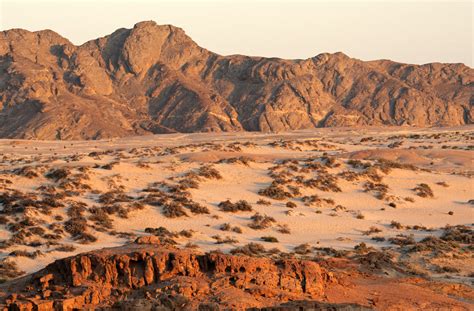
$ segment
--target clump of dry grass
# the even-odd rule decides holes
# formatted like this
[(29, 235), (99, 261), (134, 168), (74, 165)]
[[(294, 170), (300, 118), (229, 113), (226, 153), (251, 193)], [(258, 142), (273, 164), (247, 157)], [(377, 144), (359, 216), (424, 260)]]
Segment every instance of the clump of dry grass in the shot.
[(400, 234), (396, 236), (388, 239), (388, 241), (392, 244), (394, 244), (400, 246), (414, 245), (416, 242), (413, 235), (408, 235)]
[(19, 269), (16, 263), (10, 259), (6, 258), (4, 258), (0, 260), (0, 283), (2, 283), (7, 280), (19, 277), (20, 276), (25, 274), (25, 272)]
[(213, 167), (209, 165), (205, 165), (207, 166), (202, 166), (198, 169), (197, 174), (202, 177), (210, 179), (222, 179), (222, 175), (220, 174), (218, 170)]
[(233, 203), (229, 200), (219, 202), (218, 207), (219, 207), (221, 211), (235, 213), (241, 211), (253, 211), (253, 209), (251, 205), (245, 200), (240, 200), (235, 203)]
[(456, 225), (458, 226), (447, 226), (443, 228), (443, 232), (441, 236), (441, 239), (445, 241), (453, 241), (462, 243), (466, 244), (470, 244), (474, 243), (474, 232), (470, 226), (460, 225)]
[(361, 175), (358, 173), (353, 171), (347, 170), (342, 172), (341, 172), (337, 174), (337, 176), (345, 180), (350, 181), (355, 181), (360, 179)]
[(237, 239), (228, 236), (224, 238), (219, 235), (215, 235), (215, 236), (211, 237), (216, 240), (215, 244), (235, 244), (239, 242)]
[(260, 239), (266, 242), (271, 243), (278, 243), (279, 241), (276, 237), (270, 236), (262, 236)]
[(434, 197), (434, 194), (432, 190), (428, 184), (424, 183), (420, 183), (414, 188), (413, 189), (413, 190), (416, 194), (417, 195), (424, 198), (430, 197), (430, 198)]
[(26, 177), (31, 179), (32, 178), (38, 177), (39, 175), (37, 171), (37, 168), (35, 168), (31, 166), (25, 166), (12, 170), (12, 172), (13, 174)]
[(237, 247), (231, 250), (230, 253), (234, 255), (239, 254), (241, 254), (249, 256), (258, 256), (268, 254), (274, 254), (279, 252), (279, 250), (277, 249), (266, 250), (264, 246), (261, 244), (252, 242), (248, 244), (241, 247)]
[(232, 226), (232, 225), (228, 223), (225, 223), (220, 226), (220, 230), (225, 231), (232, 231), (240, 234), (242, 233), (242, 229), (240, 227), (236, 226)]
[(240, 164), (242, 164), (246, 166), (249, 166), (249, 163), (254, 161), (250, 158), (245, 156), (239, 156), (241, 157), (237, 157), (225, 159), (220, 160), (219, 163)]
[(308, 243), (304, 243), (294, 247), (294, 251), (295, 253), (300, 255), (304, 255), (308, 254), (312, 252), (312, 248)]
[(291, 192), (285, 191), (283, 187), (274, 182), (271, 185), (266, 188), (259, 190), (258, 194), (264, 196), (277, 200), (286, 200), (284, 199), (292, 198), (294, 196), (290, 193)]
[(285, 205), (286, 207), (291, 208), (296, 208), (297, 206), (294, 202), (288, 201)]
[(436, 182), (436, 184), (446, 188), (449, 187), (449, 183), (448, 185), (445, 181), (438, 181), (440, 182)]
[(87, 220), (83, 217), (75, 217), (70, 219), (64, 223), (64, 229), (70, 234), (71, 234), (73, 238), (76, 237), (80, 236), (82, 233), (86, 231), (87, 227)]
[(387, 184), (381, 183), (375, 183), (371, 181), (367, 181), (363, 186), (364, 192), (373, 192), (375, 193), (375, 197), (380, 200), (384, 199), (387, 195), (388, 191), (389, 188)]
[(196, 202), (188, 202), (183, 205), (190, 210), (193, 214), (210, 214), (210, 212), (208, 208)]
[(46, 173), (45, 177), (53, 180), (58, 181), (67, 177), (70, 175), (70, 171), (68, 169), (62, 168), (56, 168), (58, 169), (53, 169)]
[(187, 242), (189, 243), (186, 243), (184, 247), (190, 249), (196, 249), (200, 247), (196, 244), (191, 242)]
[(313, 206), (320, 207), (324, 204), (330, 205), (334, 205), (335, 203), (335, 201), (333, 199), (321, 198), (317, 195), (311, 195), (309, 196), (304, 196), (301, 198), (304, 204), (308, 206)]
[(55, 248), (54, 251), (65, 252), (72, 252), (76, 250), (76, 247), (72, 245), (68, 245), (65, 244), (61, 245)]
[(379, 228), (374, 226), (371, 226), (368, 230), (363, 232), (363, 235), (370, 235), (375, 233), (379, 233), (382, 232), (382, 229)]
[(336, 192), (340, 192), (342, 191), (337, 182), (338, 180), (337, 176), (328, 173), (320, 172), (316, 178), (313, 178), (306, 180), (303, 182), (304, 186), (311, 188), (316, 188), (322, 191), (328, 192), (329, 191)]
[(266, 215), (262, 215), (259, 213), (257, 213), (250, 217), (252, 221), (248, 226), (251, 228), (255, 230), (260, 230), (268, 228), (274, 224), (272, 223), (276, 223), (276, 220), (272, 217)]
[(10, 256), (19, 257), (27, 257), (33, 259), (38, 258), (36, 257), (40, 256), (44, 254), (39, 250), (33, 251), (34, 252), (29, 252), (25, 250), (16, 250), (9, 253)]
[(179, 217), (188, 216), (188, 215), (184, 209), (179, 203), (175, 202), (170, 202), (162, 205), (162, 214), (166, 217), (171, 218), (175, 218)]
[(400, 230), (404, 228), (404, 226), (399, 222), (395, 221), (391, 221), (390, 226), (392, 228), (394, 228)]
[(357, 219), (362, 219), (360, 220), (365, 219), (365, 217), (361, 212), (357, 212), (355, 216)]
[(174, 239), (179, 237), (181, 234), (176, 232), (172, 232), (162, 226), (161, 226), (157, 228), (151, 228), (149, 227), (144, 230), (147, 233), (152, 234), (159, 237), (160, 239), (160, 243), (163, 244), (176, 245), (177, 243)]
[(278, 224), (277, 229), (276, 229), (279, 233), (286, 234), (290, 234), (291, 232), (289, 226), (286, 224)]
[(386, 174), (390, 173), (391, 170), (395, 168), (400, 169), (412, 170), (415, 171), (419, 169), (415, 166), (411, 164), (403, 164), (398, 162), (385, 159), (377, 159), (377, 163), (376, 161), (375, 167), (379, 168), (382, 172)]
[(114, 189), (100, 195), (98, 201), (103, 204), (107, 205), (111, 205), (116, 203), (131, 202), (133, 199), (133, 197), (126, 195), (122, 190)]
[(271, 204), (271, 202), (263, 199), (260, 199), (255, 203), (259, 205), (270, 206)]
[(88, 218), (90, 220), (94, 222), (100, 227), (104, 229), (113, 229), (112, 220), (105, 209), (95, 206), (88, 209), (91, 214)]
[(369, 162), (363, 162), (359, 160), (351, 159), (347, 161), (348, 162), (346, 163), (354, 168), (358, 169), (362, 169), (364, 170), (372, 166), (373, 165)]

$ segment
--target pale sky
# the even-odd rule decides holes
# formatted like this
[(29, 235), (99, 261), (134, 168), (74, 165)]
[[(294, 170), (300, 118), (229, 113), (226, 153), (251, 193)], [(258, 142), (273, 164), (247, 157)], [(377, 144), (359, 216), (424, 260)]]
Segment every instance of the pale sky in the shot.
[(172, 24), (181, 28), (201, 46), (222, 55), (237, 54), (295, 59), (312, 57), (320, 53), (341, 51), (350, 56), (364, 60), (389, 59), (401, 62), (420, 64), (431, 62), (461, 62), (473, 68), (473, 1), (384, 0), (346, 1), (298, 0), (242, 0), (238, 1), (228, 0), (78, 0), (0, 0), (0, 29), (21, 28), (31, 30), (52, 29), (77, 44), (109, 34), (120, 27), (130, 28), (139, 21), (153, 20), (160, 24)]

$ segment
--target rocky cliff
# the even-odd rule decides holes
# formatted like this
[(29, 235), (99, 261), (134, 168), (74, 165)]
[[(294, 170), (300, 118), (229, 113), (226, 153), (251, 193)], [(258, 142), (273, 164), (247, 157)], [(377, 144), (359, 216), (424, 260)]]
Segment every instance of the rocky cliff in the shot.
[(291, 300), (309, 300), (323, 297), (325, 286), (336, 281), (334, 276), (315, 263), (310, 261), (286, 260), (274, 261), (270, 259), (227, 255), (220, 253), (210, 253), (201, 255), (188, 251), (150, 244), (149, 240), (157, 237), (145, 237), (138, 243), (119, 248), (106, 249), (59, 260), (33, 275), (6, 284), (1, 291), (4, 295), (2, 299), (4, 304), (13, 310), (65, 310), (112, 307), (124, 310), (178, 310), (182, 309), (193, 310), (201, 309), (214, 310), (213, 306), (229, 309), (270, 306)]
[(474, 119), (474, 70), (462, 64), (445, 64), (407, 65), (386, 60), (365, 62), (351, 58), (341, 53), (323, 54), (304, 60), (289, 60), (235, 55), (222, 56), (201, 48), (179, 28), (167, 25), (162, 26), (152, 22), (140, 22), (131, 29), (119, 29), (110, 35), (76, 46), (51, 30), (33, 32), (17, 29), (0, 32), (0, 138), (74, 139), (94, 139), (156, 133), (208, 131), (278, 131), (329, 126), (386, 125), (440, 126), (471, 124)]
[(277, 259), (224, 254), (217, 252), (204, 254), (161, 244), (157, 236), (139, 237), (135, 243), (119, 247), (98, 250), (55, 261), (42, 270), (22, 278), (9, 281), (0, 285), (0, 309), (5, 310), (127, 310), (131, 311), (158, 310), (297, 310), (344, 311), (391, 310), (471, 310), (473, 295), (472, 288), (460, 284), (433, 282), (414, 277), (378, 275), (374, 271), (381, 268), (377, 254), (383, 254), (373, 252), (364, 258), (371, 259), (359, 266), (362, 261), (330, 258), (316, 262), (287, 256)]

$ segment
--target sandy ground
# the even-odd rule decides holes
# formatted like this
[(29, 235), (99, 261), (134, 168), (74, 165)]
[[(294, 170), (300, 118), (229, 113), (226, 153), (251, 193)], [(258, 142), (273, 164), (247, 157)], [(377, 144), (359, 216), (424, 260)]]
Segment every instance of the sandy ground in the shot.
[[(474, 199), (473, 166), (473, 150), (474, 126), (457, 128), (429, 129), (392, 128), (342, 129), (326, 129), (277, 134), (245, 133), (203, 134), (173, 134), (100, 141), (46, 141), (0, 140), (0, 194), (18, 192), (25, 195), (36, 195), (35, 201), (41, 200), (44, 194), (39, 187), (50, 185), (59, 194), (69, 187), (78, 193), (70, 193), (60, 200), (65, 206), (51, 208), (50, 214), (40, 212), (21, 199), (17, 204), (24, 204), (25, 210), (12, 213), (2, 212), (6, 219), (0, 227), (0, 240), (8, 241), (21, 230), (27, 232), (31, 226), (41, 227), (49, 233), (51, 223), (63, 227), (69, 218), (67, 211), (71, 201), (85, 203), (87, 207), (83, 216), (87, 221), (87, 231), (96, 237), (96, 241), (84, 244), (66, 231), (51, 245), (47, 245), (49, 239), (39, 234), (27, 235), (18, 241), (3, 246), (0, 256), (17, 263), (18, 268), (26, 272), (36, 271), (56, 259), (90, 250), (120, 245), (137, 235), (145, 235), (145, 228), (164, 227), (170, 231), (193, 230), (192, 237), (177, 236), (173, 239), (183, 247), (189, 243), (203, 251), (219, 249), (226, 251), (253, 242), (291, 253), (300, 244), (307, 243), (313, 246), (349, 250), (363, 242), (377, 250), (394, 246), (387, 240), (399, 234), (412, 234), (417, 241), (429, 235), (439, 236), (442, 228), (448, 225), (471, 225), (474, 219), (473, 206), (467, 202)], [(192, 200), (208, 208), (210, 214), (195, 214), (187, 212), (188, 216), (172, 218), (165, 217), (161, 205), (143, 203), (143, 209), (130, 211), (126, 219), (114, 213), (109, 215), (113, 227), (99, 233), (88, 209), (107, 205), (99, 201), (99, 196), (110, 191), (118, 191), (130, 197), (129, 201), (115, 203), (121, 206), (140, 201), (148, 192), (143, 190), (157, 182), (175, 183), (185, 178), (184, 174), (197, 171), (205, 165), (211, 165), (223, 177), (219, 179), (200, 177), (197, 188), (186, 189)], [(274, 179), (270, 174), (271, 168), (288, 159), (295, 161), (298, 171), (291, 171), (288, 163), (280, 167), (281, 171), (290, 171), (291, 178), (301, 175), (303, 179), (317, 178), (320, 173), (302, 170), (307, 159), (321, 164), (327, 155), (334, 157), (336, 166), (324, 168), (333, 177), (345, 171), (360, 173), (361, 169), (353, 167), (348, 161), (357, 160), (373, 164), (380, 158), (403, 164), (413, 164), (415, 168), (393, 168), (387, 173), (378, 172), (388, 190), (385, 199), (377, 198), (374, 191), (364, 192), (364, 185), (370, 180), (365, 176), (350, 181), (337, 176), (338, 193), (291, 183), (282, 186), (294, 185), (301, 193), (290, 198), (279, 200), (260, 195), (259, 191), (269, 186)], [(73, 185), (74, 179), (56, 180), (47, 177), (48, 172), (60, 168), (67, 168), (72, 177), (80, 173), (80, 169), (87, 168), (87, 178), (80, 182), (89, 188), (78, 191)], [(219, 203), (226, 200), (235, 201), (246, 200), (254, 211), (226, 212), (219, 209)], [(276, 220), (267, 228), (259, 230), (248, 227), (255, 212), (272, 217)], [(301, 198), (312, 195), (333, 200), (334, 204), (306, 206)], [(413, 189), (420, 184), (427, 184), (433, 192), (433, 197), (420, 197)], [(425, 226), (432, 231), (397, 229), (389, 225), (394, 221), (406, 226)], [(371, 239), (373, 235), (364, 235), (372, 226), (381, 230), (375, 235), (384, 237), (386, 241), (378, 242)], [(14, 250), (41, 251), (38, 256), (12, 256)], [(38, 176), (25, 176), (17, 170), (29, 166)], [(55, 246), (64, 244), (75, 246), (73, 251), (55, 251)], [(242, 233), (220, 230), (225, 223), (241, 229)], [(34, 223), (11, 229), (11, 225), (26, 219), (32, 219)], [(233, 239), (232, 243), (216, 244), (216, 236)], [(275, 237), (279, 242), (273, 243), (261, 241), (263, 236)], [(110, 234), (111, 231), (133, 234), (129, 237)], [(289, 229), (290, 234), (279, 232), (282, 225)], [(474, 272), (472, 265), (462, 272), (466, 274)], [(237, 158), (244, 158), (248, 163), (232, 162)], [(269, 205), (256, 204), (261, 199), (268, 201)], [(111, 169), (102, 167), (112, 162)], [(288, 202), (294, 203), (295, 207), (287, 207)]]

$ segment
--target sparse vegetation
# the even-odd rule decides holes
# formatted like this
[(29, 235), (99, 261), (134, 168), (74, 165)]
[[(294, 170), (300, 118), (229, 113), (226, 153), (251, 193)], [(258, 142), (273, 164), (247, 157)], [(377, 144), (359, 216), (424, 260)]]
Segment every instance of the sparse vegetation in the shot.
[(272, 236), (264, 236), (260, 238), (262, 239), (260, 240), (262, 240), (269, 243), (277, 243), (279, 242), (277, 238)]
[(284, 190), (282, 186), (277, 185), (276, 183), (272, 183), (271, 185), (264, 189), (261, 189), (258, 193), (259, 195), (266, 196), (273, 199), (278, 200), (284, 200), (290, 198), (294, 197), (293, 196), (290, 192)]
[(266, 215), (262, 215), (259, 213), (255, 213), (251, 218), (252, 222), (248, 225), (251, 228), (255, 230), (260, 230), (265, 229), (273, 225), (276, 221), (274, 218)]
[(244, 200), (240, 200), (235, 203), (233, 203), (229, 200), (225, 200), (227, 201), (220, 202), (218, 205), (221, 211), (235, 213), (241, 211), (247, 212), (245, 211), (253, 211), (252, 207), (248, 202)]
[(432, 190), (428, 184), (424, 183), (421, 183), (417, 185), (413, 190), (418, 196), (425, 198), (429, 197), (430, 198), (434, 197), (434, 194)]

